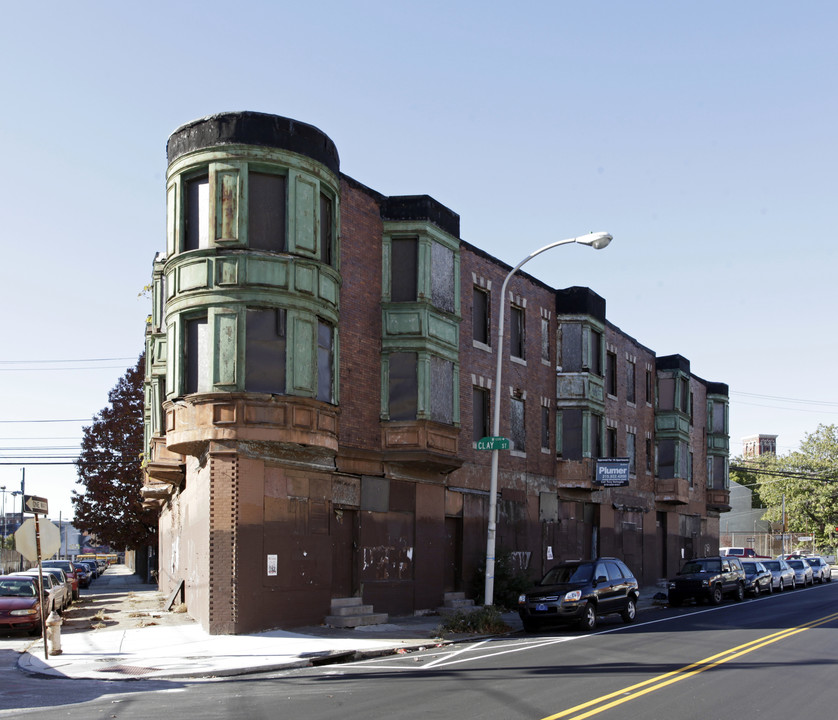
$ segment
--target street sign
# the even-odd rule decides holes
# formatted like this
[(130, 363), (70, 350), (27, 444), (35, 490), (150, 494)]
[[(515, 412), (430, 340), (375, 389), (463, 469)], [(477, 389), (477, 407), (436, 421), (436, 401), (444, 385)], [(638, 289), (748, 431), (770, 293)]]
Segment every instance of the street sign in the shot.
[[(35, 518), (28, 518), (14, 534), (16, 550), (29, 561), (34, 563), (39, 561), (37, 549), (36, 528)], [(53, 523), (46, 519), (38, 522), (38, 534), (40, 538), (41, 556), (48, 558), (55, 554), (59, 551), (61, 543), (61, 534), (59, 528)]]
[(507, 438), (499, 436), (489, 436), (481, 438), (477, 443), (476, 449), (481, 450), (508, 450), (510, 445), (510, 440)]
[(48, 502), (46, 498), (24, 495), (23, 499), (24, 501), (24, 512), (36, 514), (48, 514)]
[(796, 539), (800, 542), (811, 542), (814, 538), (811, 536), (801, 536)]

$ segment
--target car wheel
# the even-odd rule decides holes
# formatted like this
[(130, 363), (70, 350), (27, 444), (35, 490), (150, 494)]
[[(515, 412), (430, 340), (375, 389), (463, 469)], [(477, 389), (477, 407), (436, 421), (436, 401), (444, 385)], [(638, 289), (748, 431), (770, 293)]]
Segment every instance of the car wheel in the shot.
[(585, 607), (583, 614), (579, 621), (580, 630), (591, 631), (595, 629), (597, 620), (596, 614), (596, 610), (592, 602), (588, 602)]
[(771, 581), (767, 586), (767, 590), (768, 594), (772, 594), (773, 592), (773, 584)]
[(794, 579), (792, 579), (791, 584), (791, 590), (795, 590), (796, 588), (796, 580)]
[(759, 597), (761, 591), (758, 583), (755, 583), (753, 587), (753, 595), (755, 599)]
[(636, 618), (637, 609), (636, 605), (636, 601), (632, 596), (627, 599), (626, 607), (621, 614), (622, 619), (625, 623), (629, 623), (633, 622)]
[(722, 602), (723, 596), (721, 585), (716, 584), (714, 587), (710, 596), (709, 600), (712, 605), (718, 605)]
[(745, 597), (744, 585), (739, 582), (734, 598), (738, 602), (742, 602)]

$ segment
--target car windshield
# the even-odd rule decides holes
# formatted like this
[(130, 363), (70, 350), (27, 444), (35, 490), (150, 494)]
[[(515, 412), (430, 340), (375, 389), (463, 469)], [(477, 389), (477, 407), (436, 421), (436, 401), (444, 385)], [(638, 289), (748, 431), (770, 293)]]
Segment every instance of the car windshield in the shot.
[(581, 563), (583, 564), (562, 565), (552, 568), (544, 577), (541, 582), (542, 585), (549, 585), (571, 583), (579, 583), (588, 582), (592, 579), (593, 571), (593, 563)]
[(763, 564), (770, 570), (775, 570), (779, 571), (781, 569), (779, 561), (768, 561)]
[(717, 573), (721, 572), (721, 562), (717, 559), (712, 560), (710, 559), (700, 559), (687, 562), (683, 567), (681, 572), (682, 574), (699, 573)]
[(757, 569), (756, 564), (752, 562), (742, 562), (742, 566), (746, 573), (751, 574), (756, 573)]
[(37, 595), (34, 582), (20, 581), (4, 580), (0, 582), (0, 596), (11, 597), (34, 597)]
[(806, 567), (805, 566), (802, 560), (789, 560), (788, 563), (792, 568), (799, 569), (803, 569)]

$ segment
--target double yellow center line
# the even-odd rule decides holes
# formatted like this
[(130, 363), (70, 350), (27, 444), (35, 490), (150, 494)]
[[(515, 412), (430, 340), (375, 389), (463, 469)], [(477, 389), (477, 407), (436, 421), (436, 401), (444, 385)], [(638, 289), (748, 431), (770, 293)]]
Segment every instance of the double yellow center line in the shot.
[(766, 646), (807, 630), (827, 623), (838, 618), (838, 612), (825, 617), (748, 642), (678, 669), (594, 699), (547, 717), (542, 720), (557, 720), (562, 717), (571, 720), (582, 720), (667, 686), (681, 681), (735, 659)]

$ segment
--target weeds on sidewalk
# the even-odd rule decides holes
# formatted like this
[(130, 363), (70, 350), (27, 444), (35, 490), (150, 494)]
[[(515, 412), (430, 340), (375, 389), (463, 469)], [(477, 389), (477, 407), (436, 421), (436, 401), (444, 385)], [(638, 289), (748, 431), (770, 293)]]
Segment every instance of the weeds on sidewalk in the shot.
[(479, 608), (468, 612), (458, 611), (445, 620), (439, 628), (440, 632), (465, 633), (500, 633), (510, 631), (509, 626), (504, 622), (499, 609), (493, 606)]

